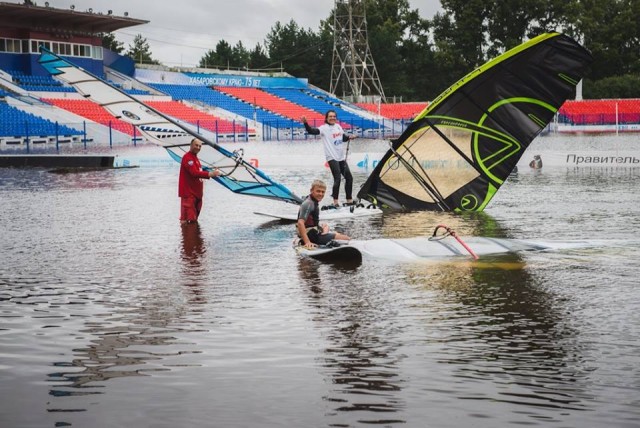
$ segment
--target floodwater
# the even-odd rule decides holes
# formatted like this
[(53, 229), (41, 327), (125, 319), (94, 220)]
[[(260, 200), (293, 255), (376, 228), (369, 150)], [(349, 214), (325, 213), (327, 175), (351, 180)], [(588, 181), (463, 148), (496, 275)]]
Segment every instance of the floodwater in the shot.
[[(492, 427), (516, 425), (554, 427), (637, 427), (640, 419), (640, 200), (638, 167), (546, 167), (536, 172), (523, 168), (506, 182), (484, 213), (472, 215), (433, 213), (386, 213), (381, 217), (335, 222), (333, 226), (359, 239), (427, 235), (442, 222), (461, 234), (516, 238), (609, 240), (614, 244), (579, 250), (534, 253), (435, 263), (392, 264), (365, 259), (358, 265), (334, 265), (299, 259), (290, 246), (294, 226), (266, 221), (252, 211), (296, 211), (294, 206), (232, 194), (211, 181), (207, 184), (200, 226), (178, 226), (177, 165), (63, 174), (55, 174), (42, 169), (0, 169), (0, 419), (2, 427)], [(302, 195), (313, 178), (331, 179), (323, 165), (276, 166), (266, 172)], [(308, 143), (268, 143), (256, 149), (267, 161), (271, 153), (321, 159), (319, 146)], [(612, 137), (601, 137), (594, 149), (608, 146)], [(356, 189), (367, 172), (356, 170)], [(549, 152), (554, 147), (545, 139), (539, 145)], [(369, 150), (362, 141), (353, 152)]]

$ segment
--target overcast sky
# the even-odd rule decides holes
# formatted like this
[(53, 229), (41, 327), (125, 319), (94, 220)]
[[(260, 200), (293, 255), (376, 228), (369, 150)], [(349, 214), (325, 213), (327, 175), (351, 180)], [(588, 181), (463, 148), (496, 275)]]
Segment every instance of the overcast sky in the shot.
[[(153, 58), (166, 65), (196, 66), (207, 50), (214, 49), (219, 40), (224, 39), (233, 46), (240, 40), (247, 49), (253, 49), (257, 43), (263, 43), (272, 26), (278, 21), (286, 25), (291, 19), (304, 28), (311, 28), (314, 32), (318, 32), (320, 21), (328, 17), (335, 1), (331, 0), (186, 0), (170, 1), (148, 0), (48, 0), (51, 7), (66, 8), (73, 4), (76, 11), (86, 11), (91, 7), (94, 13), (101, 12), (105, 14), (110, 8), (115, 16), (123, 16), (124, 12), (128, 12), (130, 18), (149, 20), (149, 24), (132, 27), (115, 32), (116, 37), (127, 49), (136, 34), (142, 34), (149, 42)], [(440, 8), (440, 0), (408, 0), (412, 9), (418, 9), (422, 18), (431, 18)], [(44, 5), (44, 0), (36, 0), (39, 7)], [(10, 2), (22, 3), (16, 0)]]

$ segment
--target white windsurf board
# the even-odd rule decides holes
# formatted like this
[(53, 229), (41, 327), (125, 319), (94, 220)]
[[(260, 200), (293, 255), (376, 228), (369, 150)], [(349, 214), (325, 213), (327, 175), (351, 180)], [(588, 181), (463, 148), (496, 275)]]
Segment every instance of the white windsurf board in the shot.
[[(452, 235), (443, 238), (433, 239), (429, 237), (420, 237), (396, 239), (350, 240), (349, 245), (360, 250), (364, 258), (378, 259), (402, 262), (407, 262), (425, 260), (433, 260), (460, 257), (474, 258), (472, 254), (457, 240)], [(501, 238), (477, 237), (459, 237), (478, 257), (501, 254), (514, 253), (529, 251), (541, 251), (584, 248), (596, 246), (600, 243), (589, 241), (544, 241)]]

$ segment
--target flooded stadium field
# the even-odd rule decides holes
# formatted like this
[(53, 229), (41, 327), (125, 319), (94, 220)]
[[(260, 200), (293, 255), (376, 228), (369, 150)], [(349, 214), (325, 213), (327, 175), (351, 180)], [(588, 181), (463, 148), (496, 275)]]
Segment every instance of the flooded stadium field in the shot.
[[(524, 157), (524, 167), (510, 177), (484, 213), (465, 216), (441, 213), (386, 213), (380, 217), (334, 222), (334, 226), (359, 239), (429, 235), (440, 222), (453, 227), (459, 234), (514, 238), (607, 240), (612, 244), (589, 249), (531, 253), (434, 263), (397, 264), (366, 259), (356, 265), (334, 265), (299, 259), (291, 247), (294, 226), (265, 221), (253, 211), (296, 212), (295, 206), (232, 194), (213, 182), (206, 183), (204, 206), (199, 227), (180, 228), (177, 189), (178, 165), (160, 162), (132, 169), (55, 174), (42, 169), (0, 169), (0, 418), (2, 427), (390, 427), (604, 426), (632, 427), (640, 421), (640, 217), (640, 167), (631, 165), (567, 166), (552, 160), (557, 153), (639, 152), (635, 136), (594, 138), (550, 137), (538, 139)], [(303, 195), (315, 177), (331, 182), (318, 142), (287, 143), (245, 143), (246, 151), (275, 179)], [(353, 145), (351, 157), (384, 151), (384, 143), (360, 140)], [(535, 152), (550, 161), (539, 171), (528, 170), (526, 163)], [(357, 190), (368, 171), (352, 166)]]

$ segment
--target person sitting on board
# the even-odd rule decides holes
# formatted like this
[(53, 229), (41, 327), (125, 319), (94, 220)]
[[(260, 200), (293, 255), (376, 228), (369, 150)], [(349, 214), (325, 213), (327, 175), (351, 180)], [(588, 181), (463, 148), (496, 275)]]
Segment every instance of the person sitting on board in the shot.
[(541, 169), (542, 167), (542, 161), (540, 155), (535, 155), (533, 160), (529, 163), (529, 166), (534, 169)]
[(203, 179), (220, 176), (220, 172), (217, 168), (212, 171), (206, 171), (202, 170), (201, 163), (197, 156), (202, 147), (202, 141), (194, 137), (191, 141), (189, 150), (182, 158), (179, 176), (179, 196), (181, 199), (181, 210), (180, 221), (182, 225), (197, 222), (202, 207), (203, 193)]
[(303, 201), (299, 209), (297, 222), (296, 226), (299, 237), (306, 248), (312, 248), (318, 245), (325, 245), (334, 240), (350, 240), (350, 237), (344, 234), (336, 232), (330, 232), (329, 227), (326, 223), (319, 224), (319, 203), (324, 197), (326, 190), (326, 184), (320, 180), (314, 180), (310, 189), (310, 193)]
[(328, 110), (325, 115), (325, 123), (318, 128), (313, 127), (309, 125), (305, 116), (301, 116), (301, 120), (305, 127), (307, 133), (311, 135), (320, 135), (323, 142), (325, 156), (332, 174), (334, 182), (332, 188), (333, 206), (339, 206), (339, 193), (341, 181), (341, 176), (345, 177), (346, 205), (354, 205), (352, 197), (353, 178), (346, 159), (348, 152), (348, 145), (345, 147), (344, 143), (356, 138), (355, 136), (346, 134), (340, 124), (337, 123), (337, 113), (333, 110)]

